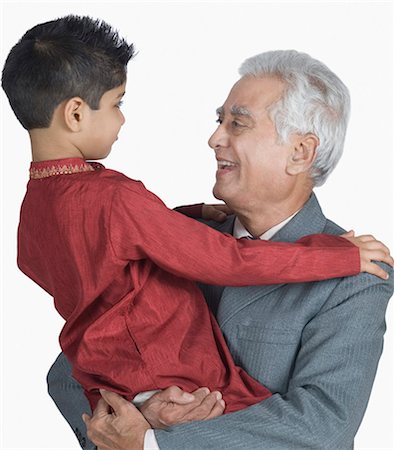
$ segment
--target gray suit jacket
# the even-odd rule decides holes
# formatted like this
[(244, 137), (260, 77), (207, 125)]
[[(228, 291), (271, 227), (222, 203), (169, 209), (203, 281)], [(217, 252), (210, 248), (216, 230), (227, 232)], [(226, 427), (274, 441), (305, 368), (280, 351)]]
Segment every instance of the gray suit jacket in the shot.
[[(357, 276), (318, 282), (237, 288), (202, 286), (206, 298), (214, 310), (235, 362), (275, 393), (271, 398), (244, 410), (208, 421), (186, 424), (155, 432), (160, 449), (261, 449), (336, 450), (353, 448), (353, 440), (366, 408), (383, 345), (386, 306), (393, 292), (393, 278), (386, 282), (374, 276), (361, 274)], [(74, 429), (78, 428), (80, 439), (84, 440), (82, 422), (75, 422), (86, 407), (81, 393), (73, 397), (73, 393), (79, 392), (79, 386), (71, 379), (67, 363), (61, 356), (51, 370), (48, 377), (50, 393)], [(325, 218), (314, 194), (302, 209), (272, 240), (292, 242), (306, 235), (317, 233), (340, 234), (343, 230)], [(214, 226), (224, 232), (232, 232), (234, 217), (230, 217), (224, 224)]]

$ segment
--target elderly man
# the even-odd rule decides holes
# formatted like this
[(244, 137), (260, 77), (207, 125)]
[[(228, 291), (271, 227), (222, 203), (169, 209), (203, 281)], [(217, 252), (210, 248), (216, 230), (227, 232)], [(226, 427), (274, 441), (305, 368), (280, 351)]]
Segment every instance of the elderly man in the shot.
[[(215, 314), (236, 363), (273, 392), (269, 399), (236, 413), (223, 415), (220, 401), (202, 389), (190, 397), (173, 388), (156, 394), (144, 403), (141, 410), (149, 422), (130, 404), (115, 394), (105, 392), (92, 418), (84, 416), (90, 437), (100, 450), (109, 449), (125, 450), (142, 448), (181, 449), (350, 449), (366, 408), (382, 349), (386, 306), (393, 292), (392, 278), (386, 281), (366, 273), (353, 277), (292, 285), (258, 286), (239, 288), (202, 286), (205, 296)], [(236, 236), (291, 242), (312, 233), (342, 234), (343, 230), (323, 215), (312, 188), (323, 184), (339, 160), (343, 149), (350, 104), (348, 89), (326, 66), (307, 55), (293, 51), (275, 51), (261, 54), (246, 60), (240, 70), (241, 78), (234, 86), (224, 104), (217, 110), (219, 126), (209, 141), (218, 163), (214, 195), (225, 202), (234, 213), (221, 224), (209, 224)], [(80, 438), (81, 447), (90, 448), (79, 417), (88, 407), (78, 384), (72, 379), (67, 361), (61, 355), (49, 373), (49, 390), (55, 401)]]

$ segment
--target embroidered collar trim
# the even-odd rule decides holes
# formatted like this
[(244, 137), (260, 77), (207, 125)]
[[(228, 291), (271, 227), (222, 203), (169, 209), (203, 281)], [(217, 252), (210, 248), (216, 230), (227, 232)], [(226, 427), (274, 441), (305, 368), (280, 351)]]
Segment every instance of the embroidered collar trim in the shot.
[(67, 158), (69, 159), (52, 160), (36, 162), (32, 162), (30, 168), (30, 179), (41, 179), (59, 175), (64, 175), (88, 172), (90, 172), (104, 168), (102, 164), (95, 162), (87, 162), (81, 158)]

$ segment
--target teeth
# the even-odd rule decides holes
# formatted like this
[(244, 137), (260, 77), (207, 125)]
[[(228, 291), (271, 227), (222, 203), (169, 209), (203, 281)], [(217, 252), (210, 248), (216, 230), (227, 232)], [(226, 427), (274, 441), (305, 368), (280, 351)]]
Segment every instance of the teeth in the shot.
[(235, 164), (229, 161), (218, 161), (218, 168), (220, 169), (228, 167), (232, 167), (236, 165)]

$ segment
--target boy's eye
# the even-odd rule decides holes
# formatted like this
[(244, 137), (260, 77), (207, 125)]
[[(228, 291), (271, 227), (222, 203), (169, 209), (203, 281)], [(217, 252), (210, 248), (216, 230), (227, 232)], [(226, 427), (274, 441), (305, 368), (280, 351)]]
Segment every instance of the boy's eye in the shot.
[(119, 101), (116, 105), (117, 108), (119, 108), (123, 105), (123, 101)]

